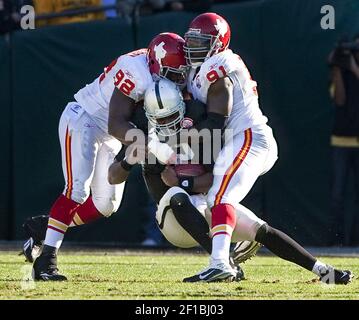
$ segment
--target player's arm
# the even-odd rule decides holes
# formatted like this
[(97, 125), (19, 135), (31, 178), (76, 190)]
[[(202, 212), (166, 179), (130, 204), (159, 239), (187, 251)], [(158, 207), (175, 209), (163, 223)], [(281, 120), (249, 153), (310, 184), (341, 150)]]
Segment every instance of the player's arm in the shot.
[[(129, 97), (120, 92), (117, 88), (115, 88), (110, 101), (109, 111), (108, 128), (108, 133), (116, 138), (124, 144), (128, 145), (132, 143), (136, 140), (134, 137), (146, 137), (141, 129), (136, 129), (134, 125), (130, 121), (130, 120), (135, 109), (135, 101)], [(129, 130), (131, 130), (131, 134), (128, 134)]]
[(207, 102), (207, 118), (201, 121), (193, 126), (199, 131), (205, 128), (212, 130), (215, 129), (223, 129), (225, 122), (226, 118), (230, 115), (232, 109), (233, 99), (233, 85), (231, 81), (228, 77), (224, 77), (219, 79), (210, 86), (208, 91)]
[(128, 177), (133, 166), (144, 161), (146, 153), (145, 146), (134, 143), (129, 146), (123, 146), (123, 147), (116, 157), (115, 160), (109, 168), (108, 173), (108, 181), (111, 185), (120, 184), (126, 181)]
[(127, 161), (125, 161), (127, 146), (123, 146), (120, 151), (116, 156), (113, 163), (111, 165), (108, 170), (108, 181), (111, 185), (120, 184), (125, 181), (126, 181), (132, 167)]
[[(213, 142), (212, 136), (216, 130), (223, 130), (224, 128), (226, 119), (228, 118), (232, 110), (233, 98), (233, 85), (231, 81), (228, 77), (224, 77), (219, 79), (210, 86), (208, 91), (207, 102), (207, 116), (203, 120), (196, 123), (194, 125), (192, 128), (197, 130), (190, 130), (190, 141), (196, 140), (204, 144)], [(206, 129), (211, 132), (211, 135), (201, 134), (201, 130)]]
[(124, 160), (120, 161), (115, 160), (115, 162), (109, 167), (108, 174), (108, 182), (112, 185), (120, 184), (126, 181), (130, 173), (132, 166), (128, 169), (125, 169), (123, 165), (123, 161)]
[(175, 154), (171, 147), (165, 143), (161, 143), (159, 140), (152, 137), (148, 137), (142, 130), (137, 128), (130, 121), (133, 115), (136, 106), (134, 100), (121, 93), (116, 87), (110, 101), (109, 111), (108, 130), (109, 134), (121, 141), (125, 145), (129, 145), (135, 142), (140, 145), (148, 147), (147, 151), (153, 154), (163, 163), (173, 163), (175, 160)]
[(229, 77), (225, 77), (219, 79), (210, 86), (208, 91), (207, 102), (207, 108), (208, 112), (218, 113), (224, 117), (228, 117), (231, 113), (233, 102), (233, 84)]
[(185, 184), (188, 186), (184, 188), (187, 192), (202, 193), (207, 193), (212, 185), (213, 181), (213, 175), (210, 171), (202, 175), (194, 177), (184, 177), (178, 178), (176, 174), (175, 170), (172, 166), (168, 166), (162, 171), (161, 176), (162, 180), (167, 186), (171, 187), (175, 186), (184, 187), (181, 181), (186, 180), (189, 182)]

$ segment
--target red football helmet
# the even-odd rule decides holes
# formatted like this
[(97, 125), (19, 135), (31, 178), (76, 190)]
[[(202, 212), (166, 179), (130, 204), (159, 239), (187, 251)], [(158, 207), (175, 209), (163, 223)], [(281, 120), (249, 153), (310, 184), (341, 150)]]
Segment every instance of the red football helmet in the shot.
[(147, 57), (150, 73), (159, 77), (166, 78), (174, 82), (182, 88), (186, 85), (187, 73), (188, 69), (183, 48), (184, 44), (184, 39), (178, 35), (173, 33), (161, 33), (154, 38), (149, 44)]
[(207, 59), (213, 55), (225, 50), (229, 47), (231, 33), (229, 24), (227, 22), (224, 18), (215, 13), (203, 13), (195, 18), (191, 23), (187, 32), (185, 35), (185, 41), (184, 52), (185, 50), (187, 64), (192, 67), (198, 67)]

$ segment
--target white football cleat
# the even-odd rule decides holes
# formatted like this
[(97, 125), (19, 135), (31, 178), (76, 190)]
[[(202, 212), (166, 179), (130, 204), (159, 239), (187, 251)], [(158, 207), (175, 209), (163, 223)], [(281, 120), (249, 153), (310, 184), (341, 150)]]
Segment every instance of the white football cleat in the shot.
[(209, 282), (226, 281), (230, 282), (235, 280), (237, 275), (237, 271), (233, 269), (230, 265), (222, 262), (218, 263), (211, 263), (210, 266), (193, 276), (189, 277), (183, 279), (183, 282)]

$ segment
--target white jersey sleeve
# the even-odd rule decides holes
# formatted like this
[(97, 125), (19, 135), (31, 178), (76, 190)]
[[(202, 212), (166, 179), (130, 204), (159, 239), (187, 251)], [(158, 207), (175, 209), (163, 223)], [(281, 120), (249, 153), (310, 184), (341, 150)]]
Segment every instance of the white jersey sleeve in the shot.
[(125, 55), (120, 58), (115, 69), (116, 69), (116, 74), (112, 74), (111, 76), (114, 82), (114, 86), (121, 92), (132, 99), (136, 102), (143, 100), (145, 91), (151, 82), (152, 84), (152, 77), (149, 71), (147, 64), (146, 57), (142, 54), (139, 56), (134, 56), (130, 54), (129, 55)]
[[(219, 54), (215, 55), (203, 63), (198, 73), (194, 78), (190, 88), (195, 87), (192, 93), (195, 95), (195, 98), (200, 100), (204, 103), (206, 103), (209, 87), (217, 80), (227, 76), (231, 78), (232, 82), (234, 82), (236, 77), (241, 77), (242, 88), (245, 92), (247, 94), (256, 96), (256, 89), (257, 83), (253, 81), (248, 70), (240, 57), (232, 52), (231, 50), (227, 50)], [(191, 77), (188, 78), (191, 82)]]
[(113, 93), (116, 88), (136, 102), (142, 100), (146, 89), (153, 80), (148, 68), (146, 56), (147, 50), (143, 49), (119, 57), (113, 61), (96, 80), (76, 93), (74, 97), (86, 112), (89, 113), (99, 126), (102, 129), (107, 132), (110, 101)]
[(259, 107), (258, 101), (257, 84), (252, 78), (246, 66), (241, 58), (229, 49), (213, 56), (203, 63), (196, 75), (196, 71), (192, 69), (189, 76), (188, 89), (195, 99), (199, 100), (204, 103), (207, 103), (208, 91), (211, 85), (219, 79), (228, 76), (231, 80), (233, 84), (233, 104), (231, 113), (227, 122), (227, 128), (231, 128), (236, 132), (242, 131), (253, 126), (266, 123), (268, 119), (262, 113)]

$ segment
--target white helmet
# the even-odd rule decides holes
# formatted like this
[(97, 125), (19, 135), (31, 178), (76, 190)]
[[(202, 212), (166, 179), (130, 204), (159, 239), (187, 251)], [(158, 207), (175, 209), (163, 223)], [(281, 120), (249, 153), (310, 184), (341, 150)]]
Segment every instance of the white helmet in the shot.
[[(157, 81), (153, 82), (145, 92), (144, 105), (146, 116), (151, 124), (156, 129), (157, 133), (163, 136), (169, 136), (174, 135), (181, 130), (181, 121), (183, 120), (185, 112), (185, 105), (181, 91), (176, 85), (176, 84), (166, 79), (161, 78)], [(163, 122), (158, 120), (163, 119)]]

